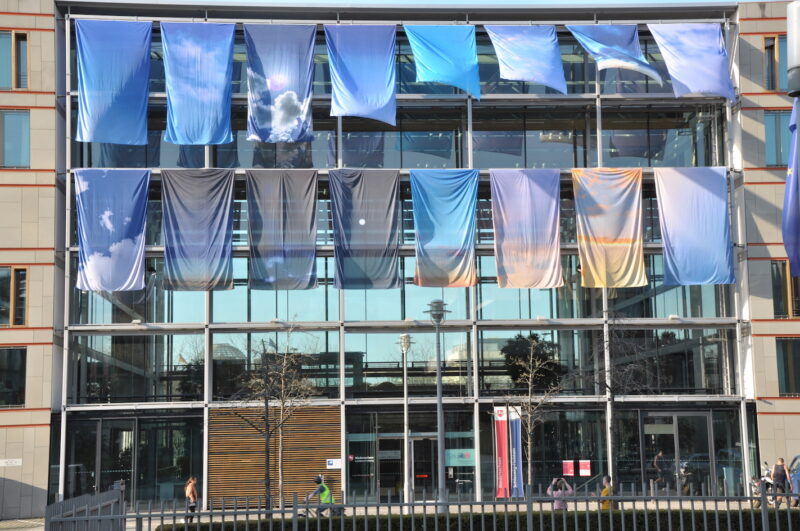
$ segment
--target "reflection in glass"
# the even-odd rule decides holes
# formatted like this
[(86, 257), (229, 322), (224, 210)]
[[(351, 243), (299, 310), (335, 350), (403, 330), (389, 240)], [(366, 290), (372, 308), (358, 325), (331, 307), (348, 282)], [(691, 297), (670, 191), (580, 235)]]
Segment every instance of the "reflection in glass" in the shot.
[(272, 368), (266, 368), (267, 374), (273, 374), (280, 357), (289, 354), (292, 362), (300, 364), (301, 379), (312, 385), (312, 396), (334, 398), (338, 396), (339, 374), (339, 347), (338, 332), (293, 330), (289, 332), (279, 332), (214, 334), (212, 351), (213, 367), (213, 399), (246, 401), (251, 394), (249, 383), (252, 378), (258, 378), (262, 373), (262, 360), (266, 357), (267, 362), (273, 364)]
[(143, 419), (138, 420), (138, 440), (135, 466), (137, 471), (136, 500), (178, 500), (182, 504), (184, 499), (184, 484), (191, 475), (198, 478), (198, 491), (202, 493), (203, 421), (202, 417), (195, 418)]
[(96, 473), (97, 455), (97, 436), (98, 422), (92, 421), (70, 420), (66, 445), (65, 466), (65, 480), (64, 493), (66, 500), (84, 494), (94, 494), (97, 483)]
[(202, 334), (186, 335), (148, 336), (114, 336), (102, 335), (88, 336), (74, 335), (70, 347), (70, 361), (68, 399), (70, 403), (100, 403), (168, 401), (189, 401), (202, 399), (204, 366), (204, 347)]

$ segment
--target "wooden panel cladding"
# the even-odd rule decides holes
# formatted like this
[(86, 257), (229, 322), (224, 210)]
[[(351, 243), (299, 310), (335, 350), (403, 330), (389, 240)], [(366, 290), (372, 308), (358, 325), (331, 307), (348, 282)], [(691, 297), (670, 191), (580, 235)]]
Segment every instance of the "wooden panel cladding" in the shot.
[[(258, 497), (264, 495), (264, 463), (263, 408), (216, 408), (209, 411), (208, 495), (214, 505), (218, 505), (223, 497), (232, 498)], [(326, 470), (326, 459), (340, 457), (340, 408), (333, 406), (310, 406), (300, 408), (284, 427), (284, 497), (290, 504), (294, 493), (301, 499), (315, 488), (313, 478), (318, 474), (324, 474), (326, 483), (333, 491), (337, 501), (341, 501), (341, 470)], [(278, 477), (277, 468), (278, 438), (276, 433), (271, 442), (271, 477), (273, 498), (278, 496)]]

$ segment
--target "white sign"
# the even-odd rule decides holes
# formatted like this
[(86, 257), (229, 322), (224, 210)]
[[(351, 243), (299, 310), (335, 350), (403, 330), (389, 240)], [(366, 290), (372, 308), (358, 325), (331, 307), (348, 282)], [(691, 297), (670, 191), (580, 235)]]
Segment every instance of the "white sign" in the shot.
[(22, 459), (0, 459), (0, 467), (22, 466)]
[(341, 466), (342, 460), (340, 459), (327, 459), (326, 462), (326, 468), (329, 469), (340, 469), (343, 467)]

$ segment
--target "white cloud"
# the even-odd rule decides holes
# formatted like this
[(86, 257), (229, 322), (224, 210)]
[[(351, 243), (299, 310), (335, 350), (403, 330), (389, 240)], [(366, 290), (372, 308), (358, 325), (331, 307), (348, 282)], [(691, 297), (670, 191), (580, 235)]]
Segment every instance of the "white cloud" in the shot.
[(294, 91), (288, 91), (279, 95), (276, 99), (272, 107), (273, 113), (272, 118), (273, 128), (280, 130), (285, 130), (291, 128), (296, 125), (297, 121), (302, 115), (304, 109), (297, 95)]
[(75, 194), (80, 194), (87, 191), (89, 189), (89, 185), (87, 181), (77, 175), (74, 182), (75, 186)]
[(110, 256), (98, 252), (90, 255), (83, 268), (79, 271), (78, 288), (83, 290), (100, 291), (122, 291), (143, 289), (144, 285), (143, 264), (143, 242), (144, 234), (140, 233), (135, 240), (127, 238), (113, 244), (109, 247)]
[(111, 220), (112, 215), (113, 217), (113, 213), (109, 210), (105, 210), (100, 217), (100, 223), (104, 228), (110, 232), (114, 232), (114, 226)]

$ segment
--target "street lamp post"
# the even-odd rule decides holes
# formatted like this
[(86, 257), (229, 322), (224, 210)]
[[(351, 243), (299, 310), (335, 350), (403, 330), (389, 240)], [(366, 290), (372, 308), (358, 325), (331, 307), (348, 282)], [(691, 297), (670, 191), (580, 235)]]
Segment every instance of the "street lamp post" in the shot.
[(403, 398), (403, 424), (404, 428), (403, 437), (404, 450), (403, 455), (403, 464), (404, 468), (403, 479), (403, 500), (405, 504), (411, 502), (410, 489), (412, 477), (409, 456), (409, 420), (408, 397), (408, 387), (407, 354), (412, 344), (411, 337), (407, 332), (399, 336), (398, 344), (401, 350), (402, 358)]
[(429, 303), (429, 309), (425, 313), (429, 314), (431, 320), (435, 327), (436, 359), (437, 437), (437, 459), (438, 463), (437, 472), (438, 487), (437, 506), (439, 512), (444, 512), (446, 496), (445, 463), (445, 448), (443, 402), (442, 375), (442, 366), (440, 338), (440, 326), (448, 312), (445, 308), (447, 303), (440, 299), (435, 299)]

